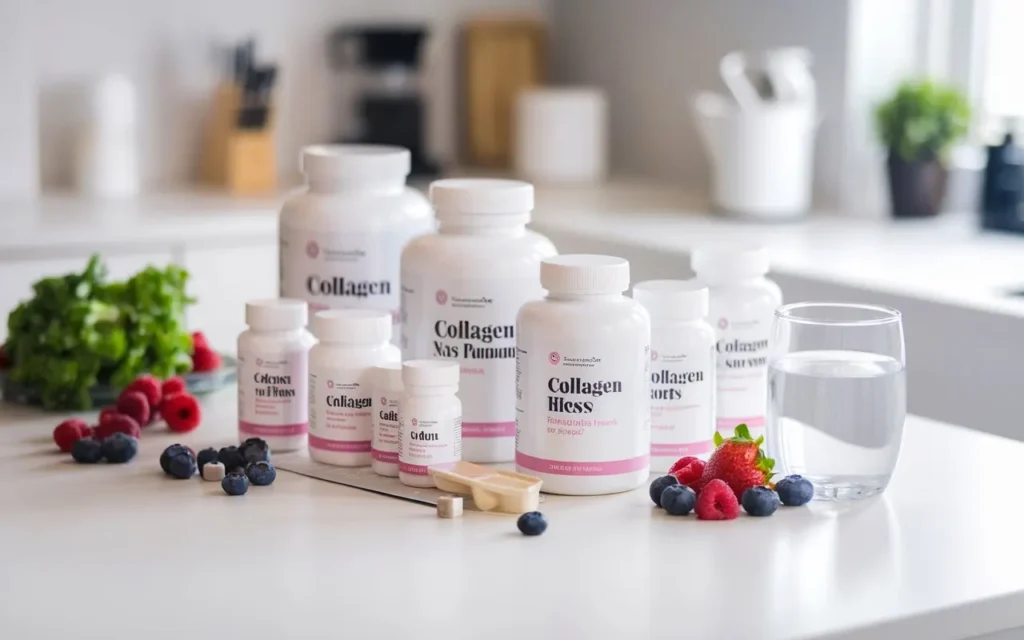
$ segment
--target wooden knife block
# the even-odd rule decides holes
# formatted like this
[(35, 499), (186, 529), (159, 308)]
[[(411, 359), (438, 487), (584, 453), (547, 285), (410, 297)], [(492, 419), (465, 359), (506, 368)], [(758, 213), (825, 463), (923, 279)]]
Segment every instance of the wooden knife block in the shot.
[(241, 89), (234, 84), (224, 83), (218, 87), (214, 96), (211, 115), (204, 137), (200, 171), (202, 183), (225, 188), (232, 193), (242, 195), (261, 194), (275, 191), (277, 186), (276, 175), (276, 152), (274, 142), (274, 111), (269, 112), (266, 126), (261, 129), (240, 129), (237, 125), (239, 109), (241, 105)]
[(464, 101), (466, 126), (465, 141), (467, 159), (471, 164), (499, 168), (510, 166), (514, 136), (513, 116), (516, 97), (520, 91), (543, 83), (546, 66), (546, 27), (542, 21), (523, 18), (504, 19), (489, 18), (472, 20), (464, 24), (463, 35)]

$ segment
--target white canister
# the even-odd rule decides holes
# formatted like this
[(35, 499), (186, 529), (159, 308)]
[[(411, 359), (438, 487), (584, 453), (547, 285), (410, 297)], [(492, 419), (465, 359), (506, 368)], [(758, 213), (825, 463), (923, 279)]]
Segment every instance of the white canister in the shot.
[(516, 173), (525, 179), (539, 183), (576, 182), (598, 182), (604, 180), (607, 170), (607, 99), (602, 89), (582, 87), (578, 88), (539, 88), (522, 91), (517, 98), (514, 126), (515, 134), (514, 161)]

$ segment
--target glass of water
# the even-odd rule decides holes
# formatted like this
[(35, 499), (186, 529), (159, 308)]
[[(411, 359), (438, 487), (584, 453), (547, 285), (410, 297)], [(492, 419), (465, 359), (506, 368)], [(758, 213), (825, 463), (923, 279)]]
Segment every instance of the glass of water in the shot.
[(800, 474), (814, 483), (816, 500), (853, 500), (877, 494), (885, 489), (895, 468), (900, 449), (906, 412), (906, 387), (904, 342), (901, 315), (897, 310), (878, 306), (831, 303), (798, 303), (780, 307), (775, 314), (769, 360), (767, 438), (769, 452), (776, 460), (777, 475)]

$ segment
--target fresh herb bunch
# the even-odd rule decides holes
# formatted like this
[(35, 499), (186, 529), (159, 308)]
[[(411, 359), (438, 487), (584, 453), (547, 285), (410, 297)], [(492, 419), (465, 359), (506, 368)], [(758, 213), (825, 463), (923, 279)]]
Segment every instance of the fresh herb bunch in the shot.
[(903, 82), (892, 97), (877, 106), (875, 113), (875, 124), (881, 142), (907, 162), (943, 158), (951, 145), (967, 133), (971, 116), (971, 108), (965, 97), (955, 87), (928, 80)]
[(147, 372), (162, 378), (191, 370), (191, 338), (185, 327), (185, 307), (194, 302), (185, 292), (188, 271), (173, 265), (160, 270), (150, 265), (124, 282), (107, 282), (105, 268), (98, 255), (93, 255), (83, 272), (42, 279), (33, 285), (34, 297), (18, 305), (8, 318), (8, 336), (3, 348), (10, 361), (9, 379), (38, 390), (43, 407), (50, 409), (89, 409), (92, 405), (89, 390), (98, 384), (108, 384), (116, 388), (127, 386), (136, 376)]

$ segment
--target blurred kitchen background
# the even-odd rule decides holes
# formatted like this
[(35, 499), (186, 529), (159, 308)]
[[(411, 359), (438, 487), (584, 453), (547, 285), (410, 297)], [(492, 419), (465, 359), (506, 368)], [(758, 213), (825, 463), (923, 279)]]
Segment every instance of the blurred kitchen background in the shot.
[(1012, 137), (1024, 116), (1024, 85), (1018, 69), (1024, 52), (1024, 1), (1003, 0), (180, 0), (0, 0), (0, 314), (8, 313), (40, 277), (81, 269), (90, 253), (100, 252), (117, 278), (150, 264), (181, 263), (192, 273), (190, 290), (199, 299), (188, 320), (227, 351), (242, 328), (243, 300), (277, 295), (277, 209), (288, 190), (301, 184), (298, 155), (303, 145), (344, 140), (403, 144), (413, 148), (419, 187), (436, 174), (518, 175), (538, 184), (536, 223), (562, 250), (615, 252), (633, 261), (634, 277), (689, 277), (688, 249), (702, 242), (759, 242), (773, 249), (774, 273), (788, 301), (806, 298), (876, 302), (899, 307), (906, 315), (911, 411), (1023, 438), (1014, 428), (998, 426), (1024, 409), (1014, 389), (1024, 357), (1024, 240), (1018, 206), (1024, 190), (1024, 162)]

